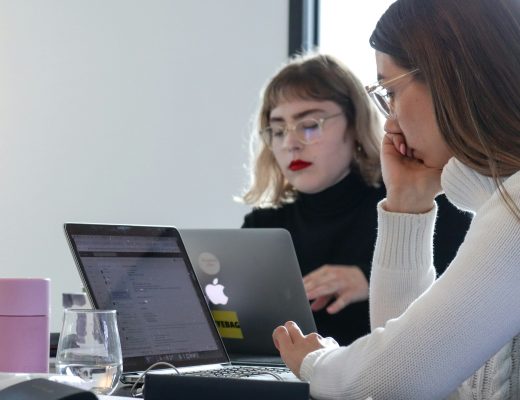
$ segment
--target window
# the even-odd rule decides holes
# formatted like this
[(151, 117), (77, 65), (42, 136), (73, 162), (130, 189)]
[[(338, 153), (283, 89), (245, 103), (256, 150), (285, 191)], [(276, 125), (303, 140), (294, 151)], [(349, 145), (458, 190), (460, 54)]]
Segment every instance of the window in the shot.
[(318, 35), (320, 52), (330, 54), (338, 58), (348, 66), (364, 84), (373, 83), (376, 79), (376, 69), (374, 53), (368, 42), (370, 36), (379, 18), (394, 0), (372, 0), (368, 1), (358, 0), (320, 0), (318, 14)]
[(289, 56), (303, 52), (316, 47), (318, 43), (318, 16), (319, 0), (289, 0), (289, 45), (288, 52)]
[(394, 0), (372, 0), (368, 1), (356, 0), (289, 0), (289, 55), (318, 47), (320, 52), (333, 55), (345, 63), (365, 85), (372, 83), (376, 80), (376, 69), (374, 53), (368, 42), (370, 36), (379, 18)]

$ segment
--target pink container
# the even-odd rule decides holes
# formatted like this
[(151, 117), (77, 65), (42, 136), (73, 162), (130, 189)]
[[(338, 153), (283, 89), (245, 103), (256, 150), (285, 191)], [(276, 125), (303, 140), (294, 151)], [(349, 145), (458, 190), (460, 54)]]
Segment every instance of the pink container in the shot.
[(0, 372), (36, 372), (49, 373), (49, 345), (50, 280), (37, 278), (21, 278), (19, 279), (0, 279)]

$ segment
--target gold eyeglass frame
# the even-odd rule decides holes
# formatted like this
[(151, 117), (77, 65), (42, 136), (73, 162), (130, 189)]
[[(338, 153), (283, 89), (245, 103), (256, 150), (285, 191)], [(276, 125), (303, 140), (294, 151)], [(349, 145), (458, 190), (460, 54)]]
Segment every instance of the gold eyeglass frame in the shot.
[(419, 72), (419, 68), (416, 68), (407, 72), (385, 81), (386, 80), (380, 80), (374, 84), (366, 87), (365, 88), (368, 94), (379, 110), (383, 114), (385, 118), (389, 118), (394, 115), (392, 113), (392, 108), (389, 101), (387, 96), (379, 93), (384, 90), (387, 90), (388, 86), (405, 77)]
[[(320, 134), (320, 138), (323, 131), (323, 126), (326, 120), (345, 114), (341, 110), (340, 112), (323, 117), (317, 119), (315, 118), (304, 118), (298, 121), (292, 125), (286, 124), (283, 131), (283, 138), (285, 139), (289, 132), (296, 130), (297, 125), (305, 121), (312, 121), (316, 122), (319, 128)], [(271, 128), (272, 130), (271, 126), (267, 126), (259, 132), (262, 139), (267, 147), (271, 149), (273, 148), (272, 143), (273, 139), (274, 138), (270, 137), (270, 142), (266, 136), (268, 136), (268, 132)], [(317, 142), (315, 141), (308, 141), (302, 140), (297, 134), (296, 136), (297, 140), (301, 143), (305, 145), (310, 145)]]

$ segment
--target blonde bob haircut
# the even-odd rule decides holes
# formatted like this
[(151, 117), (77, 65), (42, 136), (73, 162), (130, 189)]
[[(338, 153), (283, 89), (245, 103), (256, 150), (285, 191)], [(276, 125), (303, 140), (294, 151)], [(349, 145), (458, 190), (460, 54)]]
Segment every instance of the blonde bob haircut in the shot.
[(328, 55), (308, 54), (296, 56), (280, 69), (268, 83), (263, 92), (255, 128), (251, 136), (251, 185), (242, 198), (245, 203), (257, 207), (277, 207), (295, 200), (297, 192), (287, 181), (278, 165), (272, 152), (260, 138), (260, 131), (268, 126), (271, 112), (282, 101), (300, 100), (331, 101), (339, 105), (346, 117), (348, 125), (345, 135), (354, 135), (355, 152), (351, 168), (357, 170), (369, 186), (378, 187), (381, 182), (380, 149), (382, 129), (378, 116), (362, 84), (349, 69), (336, 59)]

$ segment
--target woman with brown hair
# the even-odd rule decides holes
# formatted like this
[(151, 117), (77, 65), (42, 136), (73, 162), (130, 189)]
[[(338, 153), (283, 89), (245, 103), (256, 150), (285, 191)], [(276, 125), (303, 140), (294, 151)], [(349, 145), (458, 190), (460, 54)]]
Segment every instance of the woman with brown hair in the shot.
[[(312, 397), (319, 399), (394, 399), (452, 398), (465, 399), (514, 399), (520, 397), (520, 223), (520, 81), (517, 75), (520, 58), (520, 3), (516, 0), (397, 0), (382, 16), (369, 41), (375, 49), (379, 82), (367, 89), (386, 118), (385, 135), (381, 153), (383, 176), (388, 196), (378, 204), (378, 234), (372, 267), (370, 290), (371, 333), (346, 347), (340, 347), (316, 334), (304, 336), (291, 321), (274, 331), (274, 340), (286, 364), (303, 379), (310, 381)], [(441, 277), (436, 280), (432, 260), (432, 237), (437, 207), (434, 198), (442, 190), (457, 207), (475, 213), (470, 228), (455, 258)]]
[[(380, 150), (382, 131), (375, 107), (371, 103), (365, 89), (351, 71), (334, 58), (328, 55), (308, 54), (294, 58), (281, 68), (269, 82), (262, 94), (262, 101), (258, 115), (257, 129), (253, 133), (257, 152), (253, 158), (252, 183), (243, 200), (256, 208), (245, 217), (243, 227), (268, 228), (278, 227), (287, 229), (291, 234), (304, 278), (304, 283), (320, 334), (335, 337), (340, 344), (346, 345), (369, 332), (368, 292), (370, 268), (376, 236), (377, 217), (376, 204), (386, 195), (381, 181)], [(437, 235), (436, 258), (441, 273), (454, 255), (468, 226), (469, 217), (445, 204), (441, 208), (446, 215), (442, 216), (444, 230)]]

